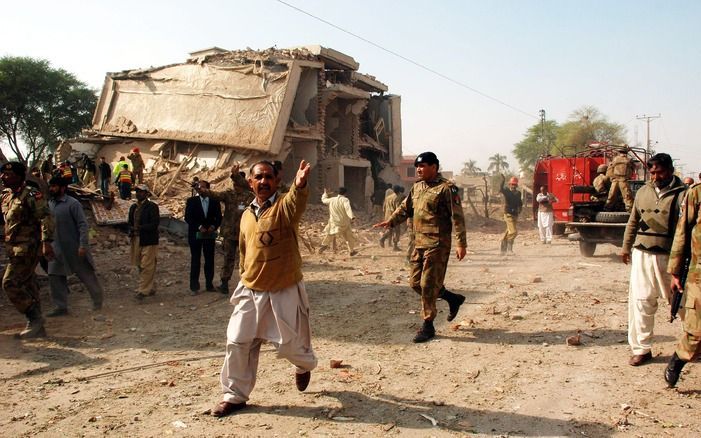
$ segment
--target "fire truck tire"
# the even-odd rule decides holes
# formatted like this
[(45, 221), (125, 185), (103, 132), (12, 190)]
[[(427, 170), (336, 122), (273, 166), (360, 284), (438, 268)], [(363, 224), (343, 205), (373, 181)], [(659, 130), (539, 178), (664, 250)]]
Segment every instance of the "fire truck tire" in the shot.
[(592, 257), (594, 254), (596, 247), (596, 243), (583, 241), (580, 241), (579, 244), (580, 252), (582, 256), (587, 257)]
[(600, 212), (596, 214), (595, 219), (596, 222), (607, 223), (627, 223), (630, 213), (626, 212), (621, 212), (615, 211), (617, 212)]

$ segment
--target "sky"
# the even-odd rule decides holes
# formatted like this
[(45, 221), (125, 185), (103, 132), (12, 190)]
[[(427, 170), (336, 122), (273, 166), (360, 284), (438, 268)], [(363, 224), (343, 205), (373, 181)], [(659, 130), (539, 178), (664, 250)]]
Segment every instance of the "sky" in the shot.
[(3, 22), (0, 28), (0, 56), (27, 56), (49, 60), (53, 67), (63, 68), (96, 90), (100, 90), (106, 73), (183, 62), (192, 51), (215, 46), (227, 49), (286, 47), (317, 44), (344, 52), (360, 63), (360, 72), (371, 74), (390, 87), (388, 92), (402, 96), (402, 130), (404, 155), (431, 150), (436, 152), (444, 169), (459, 171), (466, 160), (475, 160), (484, 171), (489, 155), (505, 154), (514, 172), (519, 167), (511, 152), (530, 126), (538, 122), (538, 110), (545, 109), (547, 119), (563, 123), (574, 111), (586, 105), (594, 106), (611, 121), (626, 126), (629, 145), (646, 145), (646, 124), (635, 116), (661, 114), (650, 122), (650, 140), (657, 152), (666, 152), (676, 159), (678, 169), (696, 176), (701, 172), (701, 30), (701, 1), (654, 1), (484, 0), (386, 1), (284, 0), (292, 5), (363, 38), (358, 38), (274, 0), (186, 1), (18, 1), (0, 0)]

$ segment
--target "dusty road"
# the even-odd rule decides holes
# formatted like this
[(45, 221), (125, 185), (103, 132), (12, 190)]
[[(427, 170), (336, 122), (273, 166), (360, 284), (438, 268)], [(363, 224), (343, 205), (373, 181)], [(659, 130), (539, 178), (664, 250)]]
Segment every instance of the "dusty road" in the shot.
[[(541, 245), (529, 224), (522, 224), (514, 258), (498, 256), (498, 229), (470, 229), (468, 259), (449, 265), (447, 287), (468, 297), (456, 321), (446, 323), (447, 304), (440, 301), (436, 340), (418, 346), (409, 342), (419, 324), (420, 299), (408, 288), (404, 255), (375, 245), (375, 231), (360, 232), (366, 243), (357, 257), (330, 254), (316, 255), (303, 249), (304, 272), (312, 308), (313, 344), (321, 362), (305, 394), (294, 388), (293, 370), (287, 362), (276, 359), (272, 346), (264, 346), (250, 409), (220, 420), (205, 414), (219, 398), (218, 377), (225, 345), (225, 328), (232, 308), (218, 292), (189, 296), (187, 288), (188, 248), (179, 242), (161, 245), (158, 270), (159, 290), (156, 298), (139, 305), (132, 301), (133, 280), (125, 249), (119, 249), (125, 237), (108, 228), (100, 229), (96, 254), (106, 292), (106, 307), (99, 315), (89, 312), (89, 298), (80, 285), (73, 286), (70, 316), (48, 320), (48, 339), (22, 343), (11, 336), (24, 322), (4, 298), (0, 298), (0, 383), (2, 390), (0, 425), (3, 436), (382, 436), (701, 436), (701, 366), (687, 366), (677, 390), (666, 390), (662, 375), (680, 325), (666, 323), (667, 305), (660, 306), (653, 363), (636, 369), (627, 365), (629, 352), (626, 340), (628, 268), (618, 261), (614, 246), (601, 246), (594, 258), (582, 258), (576, 245), (560, 239), (549, 246)], [(580, 332), (581, 346), (566, 346), (566, 339)], [(330, 369), (331, 359), (343, 361), (343, 368)], [(50, 308), (46, 283), (42, 285), (46, 309)]]

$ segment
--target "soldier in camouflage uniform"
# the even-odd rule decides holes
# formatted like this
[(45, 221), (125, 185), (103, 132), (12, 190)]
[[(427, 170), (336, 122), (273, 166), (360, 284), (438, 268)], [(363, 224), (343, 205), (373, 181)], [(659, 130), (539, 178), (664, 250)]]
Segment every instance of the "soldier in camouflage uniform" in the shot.
[[(680, 309), (680, 313), (683, 320), (683, 331), (678, 345), (665, 371), (665, 379), (669, 387), (674, 387), (678, 381), (681, 371), (685, 364), (698, 359), (701, 354), (701, 190), (701, 183), (697, 183), (688, 189), (682, 208), (682, 213), (677, 225), (668, 264), (668, 272), (673, 276), (671, 286), (673, 290), (678, 290), (683, 288), (684, 292)], [(685, 256), (691, 256), (685, 285), (680, 284), (680, 277)]]
[(2, 282), (6, 294), (18, 311), (26, 315), (28, 322), (26, 328), (17, 335), (21, 339), (45, 336), (44, 319), (41, 310), (39, 292), (35, 272), (40, 250), (50, 260), (54, 257), (51, 242), (54, 231), (53, 222), (47, 202), (40, 191), (25, 184), (26, 168), (23, 163), (9, 162), (1, 166), (2, 181), (5, 188), (1, 195), (1, 206), (4, 219), (5, 250), (8, 257), (8, 261)]
[(608, 170), (611, 174), (611, 183), (607, 200), (605, 206), (605, 210), (612, 210), (619, 199), (622, 196), (626, 211), (630, 211), (633, 204), (633, 197), (628, 182), (632, 175), (634, 169), (634, 165), (631, 160), (627, 155), (627, 149), (621, 149), (618, 154), (613, 160), (609, 166)]
[(603, 200), (607, 198), (611, 184), (610, 179), (606, 174), (608, 170), (608, 166), (606, 164), (602, 164), (597, 167), (597, 175), (594, 179), (592, 184), (596, 192), (595, 196), (597, 200)]
[(421, 296), (423, 323), (412, 342), (425, 342), (435, 336), (434, 320), (437, 312), (436, 307), (436, 298), (443, 298), (448, 302), (450, 309), (449, 319), (454, 318), (465, 297), (448, 291), (442, 287), (450, 254), (452, 236), (457, 242), (456, 255), (459, 261), (465, 257), (467, 245), (463, 210), (457, 187), (438, 174), (439, 162), (435, 154), (430, 151), (418, 155), (414, 162), (419, 180), (413, 185), (408, 196), (387, 220), (374, 225), (374, 227), (395, 227), (405, 222), (409, 217), (413, 217), (413, 230), (415, 238), (415, 248), (410, 261), (411, 266), (410, 285)]
[(220, 228), (220, 234), (222, 239), (224, 254), (224, 260), (221, 272), (221, 285), (217, 288), (221, 293), (228, 294), (229, 290), (228, 284), (232, 276), (236, 261), (236, 256), (239, 250), (239, 230), (241, 215), (253, 199), (253, 195), (244, 176), (239, 173), (240, 165), (236, 164), (231, 171), (231, 178), (234, 184), (234, 188), (223, 191), (213, 191), (208, 189), (203, 191), (202, 196), (208, 196), (211, 200), (222, 202), (225, 208)]

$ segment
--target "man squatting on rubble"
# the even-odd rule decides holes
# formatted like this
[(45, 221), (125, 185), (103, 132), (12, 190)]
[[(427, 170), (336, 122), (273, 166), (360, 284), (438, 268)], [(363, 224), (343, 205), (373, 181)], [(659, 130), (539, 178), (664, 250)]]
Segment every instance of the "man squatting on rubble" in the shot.
[(507, 190), (504, 186), (505, 182), (505, 176), (501, 174), (500, 192), (504, 198), (504, 218), (506, 230), (501, 242), (500, 251), (501, 256), (506, 255), (507, 251), (513, 255), (513, 244), (518, 233), (517, 228), (517, 224), (518, 216), (522, 209), (522, 201), (521, 192), (517, 189), (519, 180), (515, 177), (511, 177), (508, 184), (509, 188)]
[(396, 227), (405, 222), (408, 217), (413, 217), (413, 231), (415, 235), (415, 248), (410, 260), (411, 270), (409, 282), (411, 288), (421, 295), (423, 324), (413, 339), (415, 343), (425, 342), (436, 336), (433, 321), (437, 315), (436, 304), (437, 297), (448, 301), (449, 309), (448, 321), (453, 320), (466, 297), (447, 291), (443, 287), (447, 265), (450, 255), (452, 232), (457, 242), (455, 253), (459, 261), (465, 257), (467, 244), (463, 210), (457, 187), (439, 175), (439, 160), (433, 152), (425, 152), (418, 155), (414, 163), (419, 181), (414, 183), (407, 197), (388, 220), (375, 224), (374, 227)]
[(307, 204), (309, 193), (307, 182), (311, 166), (302, 159), (291, 189), (284, 195), (277, 193), (280, 176), (272, 163), (265, 161), (258, 162), (251, 167), (248, 180), (255, 197), (241, 217), (240, 231), (240, 280), (229, 301), (235, 306), (227, 328), (226, 354), (221, 374), (222, 401), (212, 409), (211, 415), (219, 417), (228, 415), (245, 407), (255, 383), (260, 349), (263, 342), (268, 341), (276, 347), (278, 357), (285, 358), (296, 366), (295, 380), (298, 391), (304, 391), (309, 384), (311, 372), (317, 365), (317, 359), (311, 346), (311, 331), (309, 319), (309, 304), (302, 275), (298, 233), (299, 223)]
[[(682, 207), (682, 212), (676, 228), (670, 254), (667, 272), (672, 276), (672, 290), (684, 290), (680, 310), (683, 323), (683, 331), (680, 336), (678, 345), (666, 368), (664, 376), (669, 388), (676, 386), (682, 370), (686, 363), (697, 360), (701, 355), (701, 223), (701, 183), (697, 183), (687, 190)], [(690, 257), (687, 274), (686, 283), (681, 285), (681, 277), (685, 257)]]
[(648, 160), (647, 165), (651, 180), (638, 190), (632, 208), (625, 230), (621, 254), (622, 261), (626, 264), (632, 262), (630, 276), (628, 304), (628, 341), (633, 354), (629, 361), (630, 366), (639, 366), (652, 360), (651, 343), (654, 326), (654, 319), (658, 306), (658, 298), (670, 299), (670, 289), (671, 279), (667, 272), (668, 260), (683, 195), (686, 189), (679, 178), (673, 174), (674, 170), (672, 158), (667, 153), (658, 153)]
[(249, 185), (240, 169), (240, 164), (237, 164), (232, 167), (230, 177), (233, 183), (233, 188), (222, 191), (213, 191), (208, 188), (200, 192), (200, 196), (205, 196), (216, 202), (222, 202), (224, 206), (223, 218), (221, 222), (220, 231), (223, 245), (224, 257), (221, 273), (221, 283), (218, 289), (222, 294), (229, 294), (229, 283), (234, 271), (237, 253), (239, 253), (239, 238), (240, 222), (242, 214), (251, 200), (253, 195), (250, 190)]
[(55, 232), (52, 245), (55, 257), (48, 264), (49, 284), (53, 303), (55, 307), (47, 316), (52, 317), (66, 315), (68, 311), (68, 298), (69, 290), (67, 276), (73, 272), (85, 286), (92, 300), (92, 310), (96, 311), (102, 309), (103, 297), (103, 289), (96, 275), (95, 263), (89, 248), (88, 224), (81, 205), (79, 201), (66, 193), (68, 182), (62, 177), (53, 177), (49, 182), (49, 188), (50, 194), (49, 207), (55, 223)]
[(138, 287), (135, 297), (139, 301), (156, 293), (155, 276), (159, 238), (159, 231), (160, 215), (158, 205), (148, 199), (150, 191), (147, 185), (141, 183), (135, 187), (137, 202), (131, 205), (128, 215), (128, 223), (131, 240), (131, 265), (136, 266), (139, 274)]
[(352, 224), (354, 216), (349, 199), (345, 195), (347, 192), (345, 187), (339, 187), (337, 196), (329, 196), (325, 188), (321, 198), (323, 204), (328, 205), (329, 211), (329, 220), (324, 230), (325, 234), (318, 252), (320, 254), (325, 251), (337, 236), (346, 243), (350, 257), (356, 255), (355, 246), (356, 240), (352, 230)]
[(8, 162), (1, 167), (1, 178), (5, 188), (1, 195), (1, 207), (4, 220), (5, 252), (8, 258), (2, 283), (3, 288), (9, 300), (19, 312), (25, 314), (28, 321), (26, 328), (16, 336), (23, 339), (45, 336), (44, 319), (42, 315), (39, 291), (35, 272), (40, 250), (49, 261), (54, 256), (51, 244), (54, 233), (53, 219), (46, 201), (41, 192), (25, 184), (27, 166), (18, 162)]

